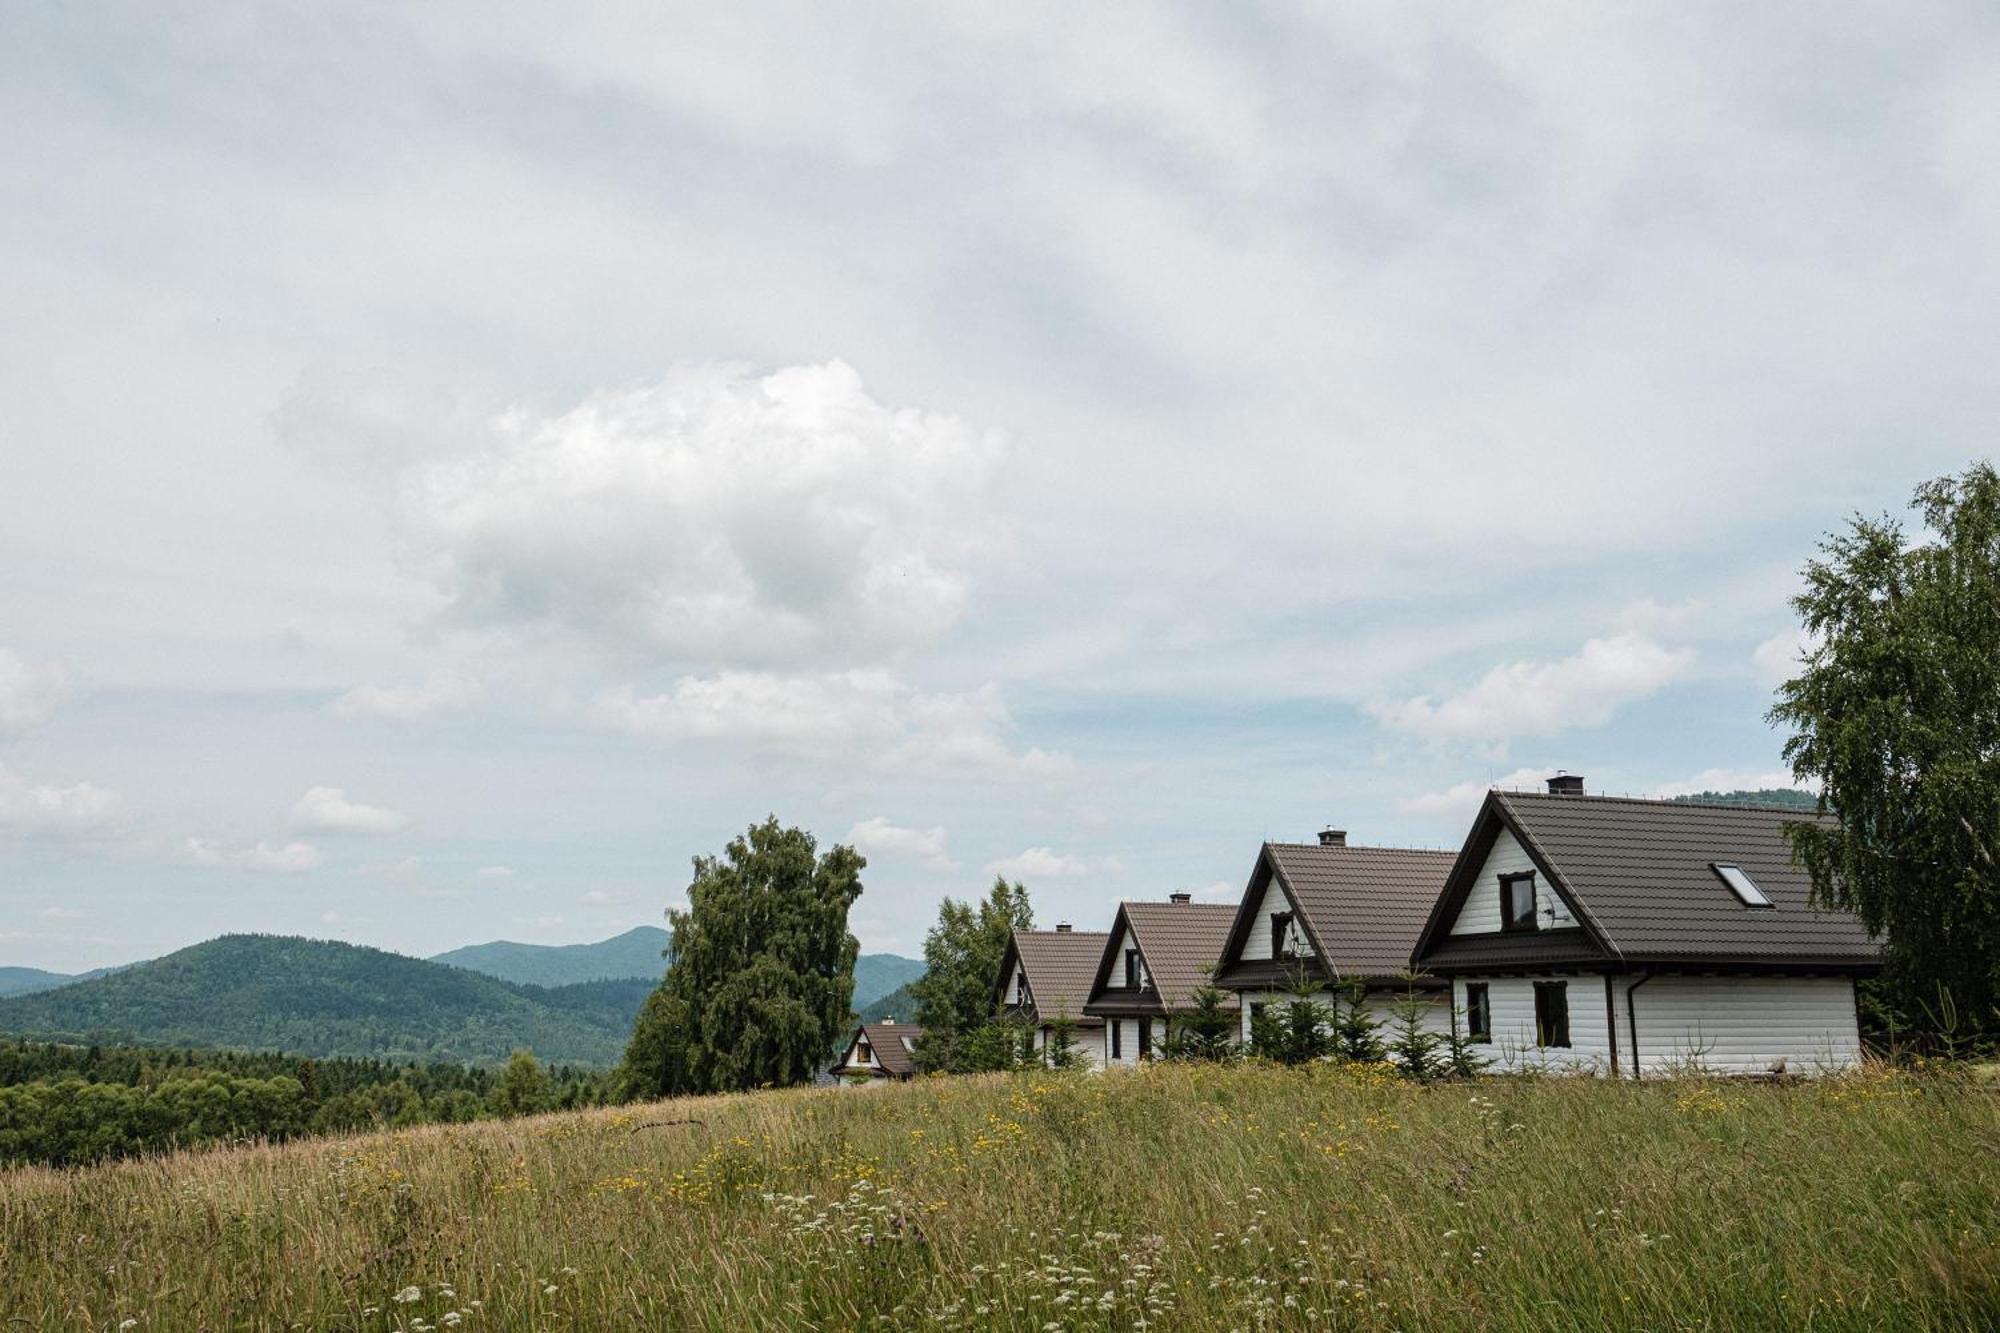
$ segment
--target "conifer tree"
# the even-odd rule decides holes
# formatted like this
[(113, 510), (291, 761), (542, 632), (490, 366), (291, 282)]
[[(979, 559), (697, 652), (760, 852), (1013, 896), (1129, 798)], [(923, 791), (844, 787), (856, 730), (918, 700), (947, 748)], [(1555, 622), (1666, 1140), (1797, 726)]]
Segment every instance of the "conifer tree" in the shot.
[(908, 987), (919, 1003), (917, 1017), (925, 1032), (917, 1046), (918, 1063), (925, 1070), (957, 1073), (1011, 1067), (1014, 1056), (1005, 1043), (1010, 1031), (996, 1036), (982, 1032), (995, 1024), (994, 997), (1011, 931), (1033, 929), (1033, 913), (1025, 887), (997, 877), (986, 898), (976, 904), (945, 898), (925, 942), (926, 973)]

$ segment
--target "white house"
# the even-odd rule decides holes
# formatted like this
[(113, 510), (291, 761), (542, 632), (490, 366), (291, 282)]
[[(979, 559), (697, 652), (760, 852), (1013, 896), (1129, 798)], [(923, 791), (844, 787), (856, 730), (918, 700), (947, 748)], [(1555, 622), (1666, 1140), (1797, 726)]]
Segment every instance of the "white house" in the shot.
[(1254, 1016), (1270, 1004), (1288, 1002), (1304, 981), (1318, 988), (1314, 1000), (1330, 1007), (1344, 983), (1360, 983), (1364, 1008), (1387, 1036), (1396, 1020), (1398, 1002), (1412, 990), (1431, 996), (1426, 1022), (1434, 1031), (1449, 1031), (1450, 1018), (1444, 982), (1406, 982), (1412, 951), (1457, 857), (1447, 851), (1351, 846), (1344, 831), (1328, 828), (1314, 844), (1266, 843), (1261, 849), (1223, 951), (1216, 982), (1241, 996), (1241, 1039), (1249, 1045)]
[(1548, 793), (1490, 792), (1416, 942), (1415, 965), (1449, 981), (1459, 1020), (1501, 1071), (1536, 1066), (1626, 1077), (1682, 1069), (1744, 1074), (1821, 1072), (1853, 1065), (1861, 1056), (1853, 983), (1878, 967), (1878, 948), (1852, 914), (1814, 909), (1806, 873), (1792, 862), (1784, 827), (1820, 817), (1807, 810), (1585, 795), (1580, 777), (1551, 778)]
[[(1154, 1056), (1167, 1041), (1173, 1016), (1191, 1009), (1195, 992), (1211, 978), (1238, 908), (1230, 904), (1195, 904), (1188, 893), (1176, 892), (1165, 902), (1122, 902), (1097, 965), (1084, 1013), (1104, 1022), (1103, 1063), (1129, 1066)], [(1225, 991), (1225, 1006), (1233, 1009), (1238, 1001)]]
[(915, 1043), (923, 1036), (923, 1028), (914, 1024), (898, 1024), (891, 1018), (878, 1023), (865, 1023), (858, 1026), (842, 1054), (828, 1072), (847, 1085), (865, 1085), (882, 1080), (908, 1080), (916, 1074)]
[(1078, 932), (1065, 922), (1048, 931), (1013, 931), (1003, 960), (994, 1004), (1001, 1013), (1021, 1015), (1031, 1026), (1035, 1052), (1045, 1054), (1056, 1020), (1067, 1018), (1074, 1025), (1071, 1037), (1074, 1050), (1093, 1066), (1102, 1068), (1105, 1053), (1104, 1020), (1086, 1015), (1083, 1010), (1108, 937), (1105, 932)]

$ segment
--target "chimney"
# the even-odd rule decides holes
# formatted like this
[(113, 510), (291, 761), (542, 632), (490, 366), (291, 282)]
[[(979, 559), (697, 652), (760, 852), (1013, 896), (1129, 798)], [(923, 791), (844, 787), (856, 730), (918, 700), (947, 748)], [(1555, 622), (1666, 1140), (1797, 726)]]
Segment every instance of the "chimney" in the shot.
[(1192, 894), (1187, 891), (1177, 891), (1169, 894), (1169, 899), (1171, 903), (1183, 905), (1191, 903)]
[(881, 1021), (881, 1025), (890, 1026), (895, 1025), (895, 1020), (893, 1016), (885, 1016)]
[(1330, 826), (1321, 830), (1317, 837), (1319, 845), (1329, 847), (1346, 847), (1347, 832)]
[(1056, 933), (1072, 933), (1072, 923), (1065, 921), (1056, 924), (1054, 929)]
[(1580, 796), (1585, 794), (1584, 781), (1582, 775), (1574, 775), (1559, 771), (1556, 775), (1547, 779), (1548, 794), (1561, 795)]

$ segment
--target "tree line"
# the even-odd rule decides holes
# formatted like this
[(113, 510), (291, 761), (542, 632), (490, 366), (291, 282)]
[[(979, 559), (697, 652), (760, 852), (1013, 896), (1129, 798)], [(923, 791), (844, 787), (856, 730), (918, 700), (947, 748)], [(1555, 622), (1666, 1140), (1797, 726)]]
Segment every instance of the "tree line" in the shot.
[(280, 1139), (436, 1123), (454, 1123), (608, 1103), (619, 1092), (607, 1073), (568, 1065), (546, 1070), (528, 1051), (517, 1052), (502, 1069), (442, 1063), (420, 1064), (367, 1059), (303, 1059), (268, 1053), (70, 1046), (35, 1042), (0, 1042), (0, 1164), (74, 1165), (218, 1142)]

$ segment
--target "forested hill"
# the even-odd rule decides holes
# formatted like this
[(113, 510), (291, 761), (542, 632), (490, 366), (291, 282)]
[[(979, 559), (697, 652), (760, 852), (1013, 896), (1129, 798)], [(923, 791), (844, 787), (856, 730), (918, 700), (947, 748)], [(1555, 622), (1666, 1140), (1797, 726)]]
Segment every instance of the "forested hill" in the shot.
[(487, 1062), (504, 1060), (514, 1048), (529, 1047), (544, 1061), (608, 1065), (619, 1059), (650, 982), (627, 980), (548, 989), (510, 984), (475, 972), (350, 944), (279, 936), (232, 934), (105, 976), (38, 993), (0, 999), (0, 1034), (74, 1041), (275, 1050), (310, 1056), (359, 1056)]
[(1679, 802), (1729, 805), (1794, 807), (1809, 811), (1816, 808), (1817, 798), (1813, 793), (1789, 788), (1750, 790), (1708, 791), (1672, 798)]
[(672, 936), (666, 930), (652, 926), (641, 926), (600, 942), (566, 945), (542, 945), (503, 940), (466, 946), (433, 956), (430, 961), (468, 969), (515, 983), (543, 986), (559, 986), (615, 978), (643, 977), (657, 982), (666, 968), (663, 954)]

